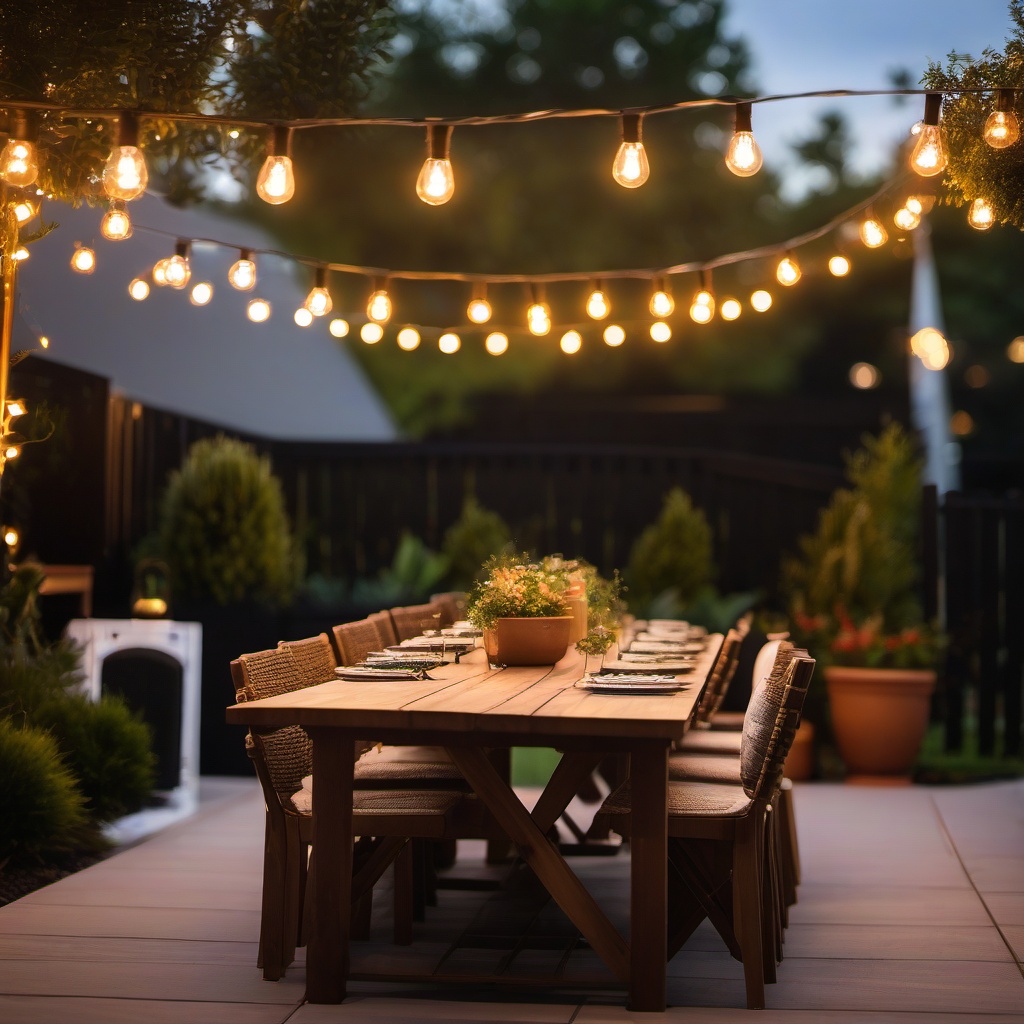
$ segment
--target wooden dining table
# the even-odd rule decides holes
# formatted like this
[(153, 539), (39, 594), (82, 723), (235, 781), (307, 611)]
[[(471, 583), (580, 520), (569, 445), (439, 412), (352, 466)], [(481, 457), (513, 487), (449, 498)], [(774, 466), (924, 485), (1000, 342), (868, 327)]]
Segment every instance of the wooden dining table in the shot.
[[(584, 658), (572, 651), (554, 666), (490, 667), (482, 648), (431, 671), (431, 679), (408, 681), (338, 680), (227, 708), (227, 722), (261, 730), (299, 724), (310, 734), (313, 750), (313, 920), (307, 935), (306, 998), (315, 1004), (344, 1001), (350, 965), (349, 934), (353, 848), (353, 742), (368, 736), (386, 743), (441, 745), (547, 890), (618, 981), (628, 987), (630, 1010), (662, 1011), (666, 1004), (667, 915), (667, 762), (672, 743), (685, 734), (723, 638), (713, 633), (698, 656), (682, 690), (668, 694), (599, 694), (575, 686), (583, 674)], [(622, 936), (546, 834), (595, 767), (606, 755), (628, 754), (632, 794), (629, 937)], [(563, 755), (537, 803), (528, 811), (487, 751), (516, 746), (553, 747)]]

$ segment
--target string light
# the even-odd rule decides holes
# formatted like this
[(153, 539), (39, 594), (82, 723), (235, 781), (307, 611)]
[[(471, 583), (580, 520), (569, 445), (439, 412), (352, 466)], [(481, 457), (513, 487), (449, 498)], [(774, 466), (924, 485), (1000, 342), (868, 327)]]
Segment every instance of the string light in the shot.
[(666, 289), (663, 280), (658, 279), (655, 284), (655, 290), (652, 295), (649, 304), (649, 310), (652, 316), (662, 318), (671, 316), (675, 308), (675, 302), (671, 295)]
[(137, 301), (143, 301), (149, 296), (150, 288), (149, 283), (142, 278), (135, 277), (129, 284), (128, 291), (131, 298)]
[(710, 271), (701, 271), (701, 286), (695, 294), (691, 304), (689, 314), (692, 320), (699, 324), (708, 324), (714, 316), (715, 308), (715, 301), (710, 282)]
[(945, 168), (948, 160), (939, 124), (942, 100), (942, 95), (938, 93), (930, 93), (926, 96), (925, 111), (918, 137), (911, 154), (910, 163), (911, 169), (921, 176), (930, 177), (941, 173)]
[(190, 292), (190, 303), (196, 306), (205, 306), (211, 301), (214, 293), (213, 285), (209, 282), (197, 282), (192, 288)]
[(181, 290), (186, 287), (191, 277), (191, 270), (189, 256), (189, 245), (187, 241), (179, 240), (176, 244), (174, 255), (168, 259), (164, 268), (164, 276), (167, 285), (177, 290)]
[(445, 332), (438, 338), (438, 348), (443, 354), (450, 355), (454, 354), (459, 351), (461, 344), (461, 340), (458, 335), (452, 332)]
[(414, 327), (408, 326), (401, 329), (397, 335), (397, 343), (400, 348), (405, 351), (413, 351), (420, 345), (421, 337), (418, 331)]
[(105, 193), (110, 198), (129, 202), (143, 194), (148, 183), (148, 171), (144, 155), (138, 145), (138, 121), (136, 115), (129, 111), (121, 111), (118, 119), (117, 142), (106, 162), (102, 174), (102, 182)]
[(751, 294), (750, 301), (751, 307), (757, 312), (765, 312), (772, 307), (773, 298), (770, 292), (765, 289), (758, 289)]
[(747, 177), (756, 174), (762, 167), (763, 157), (760, 149), (753, 135), (751, 118), (752, 106), (751, 102), (739, 102), (735, 107), (734, 133), (728, 147), (725, 160), (727, 168), (736, 176)]
[(658, 343), (663, 343), (667, 342), (671, 339), (672, 333), (671, 327), (663, 321), (656, 321), (650, 325), (649, 332), (652, 340)]
[(829, 258), (828, 265), (829, 272), (836, 277), (845, 277), (850, 273), (852, 266), (850, 259), (843, 254), (836, 254)]
[(259, 197), (270, 205), (280, 205), (293, 198), (295, 190), (294, 172), (291, 156), (291, 129), (283, 126), (275, 126), (271, 137), (270, 149), (257, 177), (256, 190)]
[(157, 261), (153, 268), (152, 273), (153, 283), (159, 287), (163, 287), (167, 285), (167, 278), (166, 274), (167, 266), (169, 262), (169, 258), (165, 257)]
[(363, 342), (370, 345), (378, 343), (383, 337), (384, 331), (380, 323), (370, 321), (362, 325), (360, 329), (360, 337)]
[(100, 228), (102, 236), (109, 240), (116, 241), (123, 240), (131, 237), (133, 232), (132, 222), (126, 208), (120, 200), (113, 200), (108, 210), (104, 215), (101, 221)]
[(28, 114), (22, 110), (16, 110), (13, 115), (10, 136), (0, 155), (0, 178), (11, 187), (27, 187), (36, 181), (39, 170), (37, 148), (30, 138), (32, 134)]
[(559, 344), (562, 351), (566, 354), (575, 354), (579, 352), (582, 346), (582, 335), (577, 330), (569, 330), (564, 333), (561, 338)]
[(331, 320), (329, 327), (330, 334), (337, 338), (344, 338), (350, 333), (350, 327), (349, 322), (342, 318), (336, 318)]
[(619, 324), (610, 324), (604, 329), (602, 337), (605, 344), (610, 347), (619, 347), (624, 343), (626, 335), (624, 330)]
[(995, 221), (995, 213), (990, 203), (984, 198), (978, 197), (971, 203), (968, 213), (968, 222), (972, 228), (983, 231), (990, 229)]
[(492, 332), (487, 335), (484, 343), (486, 351), (493, 356), (499, 356), (503, 354), (508, 350), (509, 342), (507, 335), (502, 332)]
[(28, 196), (24, 196), (16, 199), (13, 206), (13, 213), (19, 226), (25, 224), (38, 214), (39, 210), (39, 203)]
[(314, 317), (312, 312), (304, 306), (301, 306), (295, 310), (293, 317), (294, 322), (300, 327), (304, 328), (308, 327), (313, 323)]
[(1010, 89), (997, 89), (995, 109), (988, 115), (983, 130), (983, 138), (988, 145), (995, 149), (1003, 149), (1014, 145), (1020, 137), (1020, 128), (1018, 119), (1013, 109), (1014, 91)]
[(915, 211), (907, 205), (898, 209), (895, 213), (893, 219), (896, 226), (902, 230), (914, 230), (920, 225), (921, 219), (920, 213)]
[(853, 387), (863, 390), (875, 388), (880, 383), (880, 375), (876, 367), (866, 362), (858, 362), (852, 366), (849, 372), (849, 381)]
[(719, 312), (722, 319), (729, 321), (734, 321), (740, 317), (742, 310), (742, 306), (740, 302), (734, 298), (730, 297), (722, 301)]
[(23, 246), (19, 246), (12, 255), (12, 257), (16, 262), (20, 262), (26, 260), (30, 257), (30, 253), (27, 247)]
[(480, 284), (476, 289), (467, 307), (466, 315), (471, 322), (477, 324), (487, 323), (492, 317), (492, 307), (486, 297), (486, 285)]
[(452, 129), (450, 125), (430, 124), (427, 128), (427, 156), (420, 170), (416, 183), (416, 193), (420, 200), (429, 205), (436, 206), (446, 204), (452, 198), (455, 188), (454, 173), (449, 154)]
[(536, 336), (543, 336), (549, 333), (552, 325), (550, 308), (544, 300), (539, 287), (534, 289), (531, 296), (532, 300), (527, 310), (527, 325), (530, 332)]
[(621, 141), (613, 161), (612, 176), (617, 183), (626, 188), (638, 188), (648, 180), (650, 172), (649, 162), (642, 140), (642, 115), (635, 113), (624, 113), (620, 118)]
[(776, 278), (778, 282), (784, 286), (789, 287), (794, 285), (801, 279), (802, 273), (801, 269), (795, 258), (791, 253), (787, 253), (779, 262), (776, 269)]
[(257, 323), (261, 323), (265, 322), (270, 318), (271, 312), (271, 305), (267, 300), (260, 298), (253, 298), (247, 305), (247, 315), (250, 321)]
[(367, 317), (372, 321), (378, 324), (385, 324), (390, 320), (393, 310), (392, 303), (387, 291), (383, 284), (379, 284), (370, 295), (367, 305)]
[(332, 299), (326, 285), (327, 277), (327, 268), (322, 266), (315, 269), (314, 284), (304, 301), (303, 307), (311, 313), (313, 317), (321, 317), (331, 312), (333, 305)]
[(861, 240), (867, 248), (877, 248), (882, 246), (888, 241), (888, 233), (880, 221), (869, 211), (868, 216), (861, 222), (859, 233)]
[(78, 244), (75, 249), (70, 261), (70, 265), (73, 270), (82, 274), (91, 274), (95, 270), (96, 264), (96, 258), (94, 250), (86, 246)]
[(591, 319), (598, 320), (604, 319), (610, 314), (610, 305), (607, 297), (599, 283), (592, 288), (586, 304), (586, 312)]
[(228, 279), (231, 286), (238, 290), (251, 290), (256, 284), (256, 265), (252, 258), (251, 250), (243, 248), (240, 252), (240, 258), (232, 264), (228, 272)]

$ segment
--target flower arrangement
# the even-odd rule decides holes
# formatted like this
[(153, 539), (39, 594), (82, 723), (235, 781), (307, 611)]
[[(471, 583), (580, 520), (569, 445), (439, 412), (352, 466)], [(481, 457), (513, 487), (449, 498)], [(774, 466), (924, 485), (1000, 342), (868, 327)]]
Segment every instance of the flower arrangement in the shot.
[(564, 567), (565, 563), (553, 566), (531, 561), (527, 554), (494, 556), (485, 563), (486, 577), (474, 586), (468, 601), (467, 616), (471, 623), (481, 629), (492, 628), (499, 618), (526, 618), (567, 615), (566, 592), (570, 586), (569, 574)]

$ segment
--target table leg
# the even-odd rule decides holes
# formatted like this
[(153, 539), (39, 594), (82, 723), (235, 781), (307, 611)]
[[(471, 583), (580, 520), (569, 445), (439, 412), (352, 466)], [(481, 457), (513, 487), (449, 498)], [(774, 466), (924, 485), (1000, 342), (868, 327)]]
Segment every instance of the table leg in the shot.
[(313, 1003), (339, 1003), (345, 998), (349, 964), (349, 934), (351, 914), (353, 829), (352, 820), (353, 781), (352, 743), (333, 729), (307, 729), (313, 742), (313, 868), (310, 883), (313, 888), (312, 920), (307, 943), (306, 972), (306, 999)]
[(666, 1004), (667, 932), (667, 774), (668, 746), (650, 743), (631, 751), (631, 850), (630, 1009), (634, 1011), (663, 1012)]

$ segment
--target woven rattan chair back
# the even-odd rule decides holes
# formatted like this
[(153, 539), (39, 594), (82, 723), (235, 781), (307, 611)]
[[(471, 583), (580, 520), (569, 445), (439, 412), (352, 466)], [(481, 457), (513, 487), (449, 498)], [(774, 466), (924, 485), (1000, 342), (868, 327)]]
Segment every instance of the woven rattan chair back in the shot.
[(381, 650), (384, 645), (377, 623), (369, 618), (332, 627), (332, 634), (340, 665), (354, 665), (364, 660), (370, 652)]
[(434, 604), (425, 604), (397, 607), (390, 610), (396, 633), (399, 642), (421, 635), (425, 630), (438, 628), (440, 617), (440, 611)]
[(735, 673), (743, 637), (739, 629), (733, 627), (727, 633), (700, 700), (695, 717), (695, 724), (701, 727), (706, 727), (710, 720), (721, 705), (729, 685)]
[(291, 641), (281, 641), (278, 646), (290, 649), (301, 674), (306, 680), (309, 686), (335, 678), (335, 669), (338, 663), (330, 640), (324, 632), (317, 636)]
[(454, 622), (464, 617), (462, 609), (464, 609), (466, 595), (462, 592), (446, 592), (432, 595), (431, 602), (440, 613), (439, 626), (444, 627), (449, 626)]
[(378, 611), (367, 616), (368, 620), (375, 623), (378, 629), (382, 645), (386, 647), (398, 643), (398, 638), (390, 612), (386, 610)]

